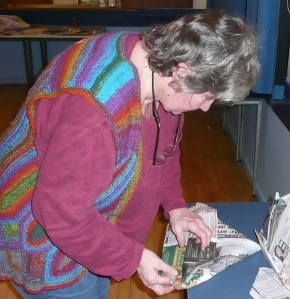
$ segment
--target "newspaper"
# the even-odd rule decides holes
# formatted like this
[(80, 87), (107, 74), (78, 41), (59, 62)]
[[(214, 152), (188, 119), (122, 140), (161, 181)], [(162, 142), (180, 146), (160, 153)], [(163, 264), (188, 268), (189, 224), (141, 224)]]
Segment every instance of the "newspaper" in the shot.
[(253, 286), (250, 291), (250, 295), (255, 299), (285, 299), (290, 298), (290, 291), (284, 286), (279, 277), (275, 272), (273, 269), (269, 268), (261, 267), (263, 268), (260, 268), (257, 276), (253, 285)]
[(4, 31), (5, 30), (13, 30), (22, 29), (30, 27), (30, 25), (21, 19), (17, 16), (13, 15), (0, 15), (0, 32)]
[(274, 270), (280, 278), (285, 286), (290, 290), (290, 194), (280, 197), (277, 192), (274, 200), (273, 200), (265, 219), (262, 228), (259, 230), (255, 230), (258, 240), (265, 257)]
[(185, 246), (180, 248), (175, 236), (171, 230), (170, 225), (167, 226), (162, 253), (162, 259), (167, 263), (173, 266), (179, 273), (178, 277), (172, 282), (173, 286), (177, 289), (186, 289), (199, 284), (209, 279), (229, 266), (238, 262), (262, 249), (259, 245), (245, 236), (218, 219), (217, 214), (217, 210), (212, 208), (205, 204), (199, 203), (189, 209), (202, 217), (206, 225), (212, 230), (213, 234), (210, 244), (205, 251), (201, 251), (200, 244), (198, 243), (195, 235), (188, 232), (186, 234), (186, 242)]

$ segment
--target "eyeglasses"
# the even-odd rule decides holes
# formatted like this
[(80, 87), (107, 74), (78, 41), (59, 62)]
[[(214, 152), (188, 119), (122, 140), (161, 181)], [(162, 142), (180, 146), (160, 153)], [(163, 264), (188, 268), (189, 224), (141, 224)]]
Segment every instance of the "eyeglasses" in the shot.
[(160, 165), (164, 163), (167, 157), (172, 156), (175, 152), (177, 148), (177, 145), (181, 128), (181, 115), (179, 115), (178, 124), (177, 126), (174, 140), (173, 145), (170, 145), (165, 148), (160, 155), (157, 155), (159, 142), (160, 128), (161, 128), (159, 115), (158, 114), (156, 106), (155, 92), (154, 87), (154, 72), (152, 72), (152, 90), (153, 104), (152, 102), (153, 115), (155, 119), (157, 125), (157, 129), (156, 138), (153, 156), (152, 161), (151, 161), (153, 165)]

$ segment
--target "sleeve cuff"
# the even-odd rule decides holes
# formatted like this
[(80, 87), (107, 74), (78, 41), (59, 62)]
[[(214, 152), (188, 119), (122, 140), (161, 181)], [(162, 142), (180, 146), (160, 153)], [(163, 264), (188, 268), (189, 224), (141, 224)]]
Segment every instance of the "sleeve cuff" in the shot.
[(187, 207), (185, 202), (183, 199), (176, 202), (177, 201), (175, 201), (171, 203), (165, 207), (163, 207), (164, 209), (164, 215), (165, 219), (169, 220), (169, 215), (168, 213), (173, 210), (176, 209), (182, 208), (186, 208)]
[(133, 252), (128, 252), (128, 255), (131, 255), (130, 263), (128, 265), (124, 270), (123, 272), (116, 274), (118, 275), (113, 275), (111, 276), (114, 280), (119, 281), (126, 279), (132, 276), (136, 272), (139, 265), (141, 261), (142, 256), (144, 249), (144, 245), (136, 242), (134, 247)]

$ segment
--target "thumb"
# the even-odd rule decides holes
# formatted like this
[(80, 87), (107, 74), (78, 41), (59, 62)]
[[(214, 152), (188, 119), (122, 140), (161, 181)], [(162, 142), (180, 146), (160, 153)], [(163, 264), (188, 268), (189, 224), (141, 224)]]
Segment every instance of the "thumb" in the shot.
[(160, 270), (157, 272), (161, 273), (162, 276), (166, 276), (170, 277), (179, 275), (178, 274), (178, 271), (173, 267), (163, 262), (163, 263), (158, 266), (160, 266), (158, 270)]

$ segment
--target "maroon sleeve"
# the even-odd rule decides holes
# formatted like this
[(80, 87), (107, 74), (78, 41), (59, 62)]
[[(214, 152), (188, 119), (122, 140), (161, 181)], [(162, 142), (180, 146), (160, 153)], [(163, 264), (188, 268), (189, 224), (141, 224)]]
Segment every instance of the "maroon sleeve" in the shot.
[(93, 206), (96, 199), (109, 185), (112, 177), (115, 157), (115, 150), (111, 132), (104, 118), (97, 112), (93, 106), (77, 95), (64, 95), (54, 99), (41, 99), (38, 104), (36, 114), (36, 122), (37, 132), (35, 143), (38, 154), (37, 162), (40, 169), (33, 198), (33, 214), (45, 230), (52, 242), (67, 255), (93, 272), (100, 275), (111, 276), (118, 280), (130, 277), (136, 270), (140, 262), (144, 246), (127, 237), (101, 215)]

